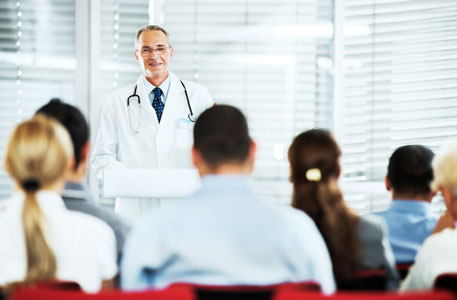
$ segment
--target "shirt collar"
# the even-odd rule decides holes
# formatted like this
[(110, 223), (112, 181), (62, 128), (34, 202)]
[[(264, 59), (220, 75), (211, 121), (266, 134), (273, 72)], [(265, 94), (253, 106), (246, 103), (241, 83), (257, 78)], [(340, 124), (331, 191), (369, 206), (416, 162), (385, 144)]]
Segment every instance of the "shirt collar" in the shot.
[(427, 202), (428, 201), (415, 200), (397, 199), (393, 199), (393, 200), (390, 207), (393, 209), (399, 210), (403, 210), (420, 212), (427, 213), (432, 212), (432, 208), (431, 203)]
[[(40, 207), (44, 210), (48, 208), (56, 208), (60, 209), (61, 208), (65, 209), (65, 205), (61, 197), (57, 192), (48, 190), (42, 190), (37, 193), (37, 197)], [(22, 191), (18, 191), (18, 192), (25, 201), (25, 195)]]
[[(162, 91), (163, 93), (162, 97), (162, 101), (165, 105), (167, 99), (170, 86), (170, 82), (171, 82), (170, 78), (170, 74), (169, 74), (159, 87)], [(149, 96), (156, 87), (149, 82), (143, 74), (143, 78), (145, 90), (148, 96)]]

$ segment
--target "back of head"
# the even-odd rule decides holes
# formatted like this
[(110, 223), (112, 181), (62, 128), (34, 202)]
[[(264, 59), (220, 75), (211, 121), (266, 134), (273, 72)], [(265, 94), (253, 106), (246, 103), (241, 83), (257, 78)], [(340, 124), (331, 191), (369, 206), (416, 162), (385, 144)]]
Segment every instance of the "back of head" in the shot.
[(224, 105), (218, 105), (210, 108), (203, 112), (196, 121), (194, 128), (194, 147), (201, 155), (204, 160), (210, 167), (215, 169), (224, 164), (241, 164), (245, 163), (249, 155), (251, 140), (249, 136), (247, 121), (241, 111), (232, 106)]
[(13, 132), (9, 140), (5, 161), (5, 166), (9, 174), (13, 178), (25, 195), (22, 218), (27, 255), (27, 272), (24, 282), (30, 283), (45, 279), (51, 279), (55, 277), (56, 269), (56, 262), (54, 254), (46, 240), (43, 225), (43, 215), (39, 206), (36, 193), (41, 189), (51, 187), (64, 178), (66, 172), (69, 168), (73, 153), (70, 139), (65, 129), (53, 120), (40, 115), (18, 125)]
[(389, 161), (387, 177), (395, 193), (406, 195), (410, 195), (411, 197), (420, 196), (428, 196), (431, 192), (430, 184), (433, 179), (432, 161), (435, 154), (429, 149), (420, 145), (409, 145), (400, 147), (394, 151)]
[(341, 151), (337, 143), (329, 131), (318, 129), (312, 129), (298, 135), (290, 146), (288, 154), (291, 170), (291, 181), (293, 185), (293, 193), (292, 206), (305, 212), (312, 218), (320, 231), (327, 245), (333, 264), (333, 269), (338, 286), (342, 286), (351, 279), (359, 264), (359, 248), (357, 234), (357, 225), (358, 219), (346, 206), (337, 182), (340, 172), (339, 159), (341, 155)]
[(37, 110), (37, 114), (42, 114), (54, 118), (62, 125), (63, 125), (70, 135), (73, 145), (73, 150), (75, 158), (75, 170), (77, 169), (82, 159), (82, 152), (83, 148), (89, 139), (89, 127), (83, 115), (79, 109), (69, 104), (63, 102), (59, 99), (51, 99), (48, 103)]

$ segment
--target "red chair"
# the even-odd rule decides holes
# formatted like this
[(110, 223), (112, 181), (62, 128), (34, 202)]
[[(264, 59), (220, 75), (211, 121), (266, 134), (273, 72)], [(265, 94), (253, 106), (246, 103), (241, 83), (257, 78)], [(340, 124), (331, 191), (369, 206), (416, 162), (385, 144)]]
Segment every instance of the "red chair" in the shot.
[(434, 289), (437, 290), (448, 290), (453, 292), (457, 294), (457, 273), (446, 273), (439, 275), (435, 280), (434, 285)]
[(195, 298), (192, 290), (183, 287), (170, 289), (136, 292), (107, 291), (91, 294), (78, 291), (58, 290), (34, 288), (21, 288), (17, 290), (11, 295), (10, 300), (63, 300), (61, 299), (70, 300), (109, 300), (113, 299), (126, 300), (177, 300), (175, 299), (184, 300), (195, 300)]
[(396, 268), (398, 271), (400, 275), (401, 279), (402, 279), (406, 278), (407, 274), (408, 274), (409, 270), (413, 264), (415, 262), (401, 262), (403, 263), (398, 263), (396, 264)]
[(298, 291), (283, 291), (277, 293), (272, 300), (456, 300), (452, 293), (445, 291), (416, 292), (414, 293), (401, 293), (397, 294), (393, 293), (359, 293), (355, 292), (351, 293), (337, 293), (331, 296), (327, 296), (317, 293)]
[(270, 285), (259, 286), (255, 285), (235, 285), (229, 286), (211, 285), (207, 285), (184, 283), (177, 283), (170, 286), (170, 288), (183, 287), (192, 289), (199, 300), (231, 300), (235, 299), (240, 300), (246, 299), (253, 300), (270, 300), (275, 293), (279, 291), (289, 291), (293, 290), (308, 291), (316, 291), (320, 292), (320, 287), (317, 283), (309, 281), (310, 282), (289, 283), (285, 283)]

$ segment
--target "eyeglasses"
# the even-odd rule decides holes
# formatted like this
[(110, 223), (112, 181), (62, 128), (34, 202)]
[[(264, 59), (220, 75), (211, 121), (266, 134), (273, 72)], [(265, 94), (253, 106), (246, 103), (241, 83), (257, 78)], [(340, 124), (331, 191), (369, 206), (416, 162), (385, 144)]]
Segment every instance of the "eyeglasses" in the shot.
[(166, 54), (169, 48), (164, 46), (159, 46), (161, 47), (153, 48), (147, 48), (140, 50), (136, 50), (138, 51), (142, 54), (141, 55), (145, 57), (152, 56), (154, 52), (160, 55)]

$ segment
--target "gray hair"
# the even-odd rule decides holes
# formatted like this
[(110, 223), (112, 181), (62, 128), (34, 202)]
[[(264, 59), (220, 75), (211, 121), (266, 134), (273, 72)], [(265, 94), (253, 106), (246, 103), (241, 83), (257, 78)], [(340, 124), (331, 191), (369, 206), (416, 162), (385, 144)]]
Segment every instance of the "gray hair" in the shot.
[(432, 189), (437, 192), (442, 185), (448, 188), (452, 195), (452, 196), (457, 198), (457, 141), (445, 146), (441, 154), (439, 155), (433, 160), (434, 180), (432, 183)]
[(169, 46), (171, 47), (171, 45), (168, 32), (164, 29), (161, 27), (157, 25), (147, 25), (142, 27), (138, 30), (138, 31), (136, 35), (135, 44), (135, 48), (137, 51), (138, 43), (139, 39), (142, 33), (146, 31), (160, 31), (164, 33), (167, 38)]

